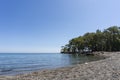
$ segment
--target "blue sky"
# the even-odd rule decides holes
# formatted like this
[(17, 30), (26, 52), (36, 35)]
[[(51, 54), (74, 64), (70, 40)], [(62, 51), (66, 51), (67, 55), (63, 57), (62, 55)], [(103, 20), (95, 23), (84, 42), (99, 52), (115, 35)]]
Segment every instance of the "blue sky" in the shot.
[(69, 40), (75, 37), (82, 35), (87, 32), (95, 32), (96, 29), (100, 29), (102, 30), (108, 27), (115, 25), (120, 26), (120, 0), (0, 0), (0, 52), (38, 52), (59, 52), (61, 48), (61, 46), (65, 45)]

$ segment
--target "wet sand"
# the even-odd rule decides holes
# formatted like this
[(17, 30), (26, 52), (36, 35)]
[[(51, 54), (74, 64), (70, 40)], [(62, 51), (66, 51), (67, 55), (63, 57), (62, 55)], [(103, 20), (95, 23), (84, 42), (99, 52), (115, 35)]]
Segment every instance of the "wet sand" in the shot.
[(50, 70), (44, 70), (30, 73), (26, 74), (24, 74), (13, 76), (0, 76), (0, 80), (120, 80), (120, 52), (104, 52), (103, 56), (105, 56), (110, 57), (102, 60), (90, 62), (82, 64), (79, 64), (67, 67), (61, 68)]

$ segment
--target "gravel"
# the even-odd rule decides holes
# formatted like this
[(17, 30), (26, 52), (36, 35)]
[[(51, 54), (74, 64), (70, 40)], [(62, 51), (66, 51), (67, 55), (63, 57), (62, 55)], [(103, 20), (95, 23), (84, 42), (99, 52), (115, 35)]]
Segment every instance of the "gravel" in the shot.
[(46, 70), (35, 72), (30, 73), (26, 74), (24, 74), (13, 76), (0, 76), (0, 80), (120, 80), (120, 52), (104, 52), (104, 54), (101, 54), (108, 57), (110, 57), (102, 60), (90, 62), (83, 64), (78, 64), (73, 66), (60, 68), (52, 70)]

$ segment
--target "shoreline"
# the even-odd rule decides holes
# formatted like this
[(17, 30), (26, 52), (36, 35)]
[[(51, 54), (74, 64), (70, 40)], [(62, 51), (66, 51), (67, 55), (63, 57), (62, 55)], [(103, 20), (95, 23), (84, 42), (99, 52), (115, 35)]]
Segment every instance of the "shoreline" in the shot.
[(83, 64), (77, 64), (72, 66), (59, 68), (55, 69), (47, 70), (38, 71), (25, 74), (18, 75), (14, 76), (0, 76), (0, 80), (94, 80), (92, 79), (99, 80), (120, 80), (120, 52), (104, 52), (104, 54), (99, 54), (106, 57), (108, 57), (108, 58), (97, 61), (94, 61)]

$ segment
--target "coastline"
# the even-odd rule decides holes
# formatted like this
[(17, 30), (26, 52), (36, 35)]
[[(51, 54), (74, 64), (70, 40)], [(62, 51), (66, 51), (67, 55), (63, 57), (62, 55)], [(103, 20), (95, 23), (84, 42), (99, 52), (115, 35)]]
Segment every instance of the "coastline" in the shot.
[(60, 68), (49, 70), (44, 70), (30, 73), (26, 74), (24, 74), (13, 76), (0, 76), (0, 80), (120, 80), (120, 52), (104, 52), (104, 54), (99, 54), (106, 57), (108, 57), (108, 58), (97, 61), (94, 61), (83, 64), (77, 64), (72, 66)]

